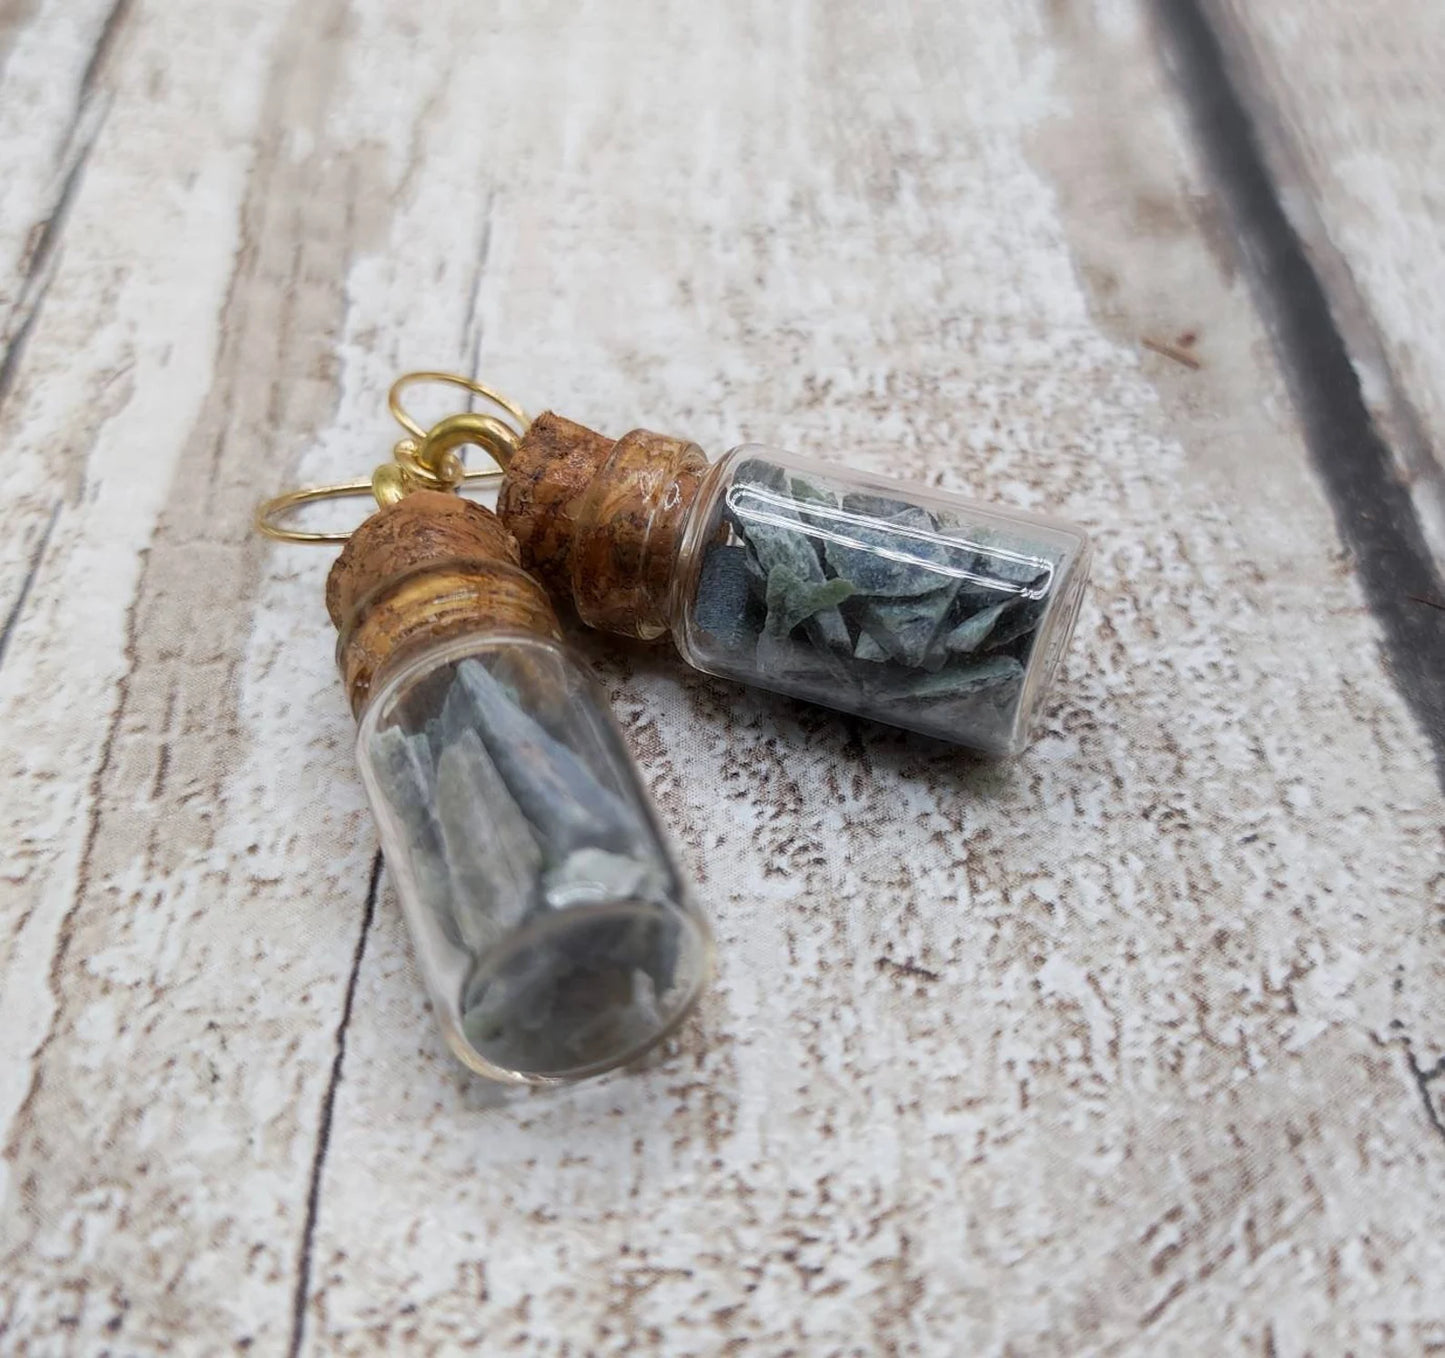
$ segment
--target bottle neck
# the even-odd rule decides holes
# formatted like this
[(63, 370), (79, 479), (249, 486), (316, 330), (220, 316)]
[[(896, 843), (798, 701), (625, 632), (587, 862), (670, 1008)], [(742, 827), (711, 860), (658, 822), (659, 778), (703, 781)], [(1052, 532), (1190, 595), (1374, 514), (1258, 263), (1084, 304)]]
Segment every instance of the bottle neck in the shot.
[(339, 632), (337, 657), (353, 711), (358, 714), (386, 676), (430, 644), (472, 631), (500, 628), (556, 638), (560, 634), (556, 617), (544, 589), (518, 566), (518, 549), (510, 533), (490, 510), (453, 495), (421, 489), (374, 513), (353, 534), (329, 573), (327, 591), (327, 608)]
[(583, 496), (576, 515), (576, 529), (570, 557), (570, 591), (580, 618), (590, 627), (652, 641), (669, 630), (674, 577), (681, 543), (696, 499), (710, 468), (706, 456), (695, 443), (636, 429), (618, 440)]

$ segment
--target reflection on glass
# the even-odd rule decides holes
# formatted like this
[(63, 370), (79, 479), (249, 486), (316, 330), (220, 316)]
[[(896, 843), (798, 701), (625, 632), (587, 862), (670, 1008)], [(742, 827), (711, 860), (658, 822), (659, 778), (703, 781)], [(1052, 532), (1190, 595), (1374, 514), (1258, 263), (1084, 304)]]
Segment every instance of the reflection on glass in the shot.
[(765, 686), (993, 753), (1012, 753), (1026, 744), (1033, 717), (1076, 615), (1087, 567), (1088, 541), (1079, 529), (848, 473), (785, 455), (745, 447), (729, 455), (689, 549), (699, 556), (687, 594), (678, 640), (691, 662), (713, 673)]
[(362, 717), (357, 750), (381, 830), (382, 842), (444, 1030), (460, 1058), (484, 1073), (528, 1082), (573, 1078), (630, 1060), (674, 1026), (696, 994), (706, 972), (709, 938), (656, 827), (621, 738), (590, 682), (562, 648), (547, 640), (522, 636), (463, 639), (437, 648), (387, 683)]

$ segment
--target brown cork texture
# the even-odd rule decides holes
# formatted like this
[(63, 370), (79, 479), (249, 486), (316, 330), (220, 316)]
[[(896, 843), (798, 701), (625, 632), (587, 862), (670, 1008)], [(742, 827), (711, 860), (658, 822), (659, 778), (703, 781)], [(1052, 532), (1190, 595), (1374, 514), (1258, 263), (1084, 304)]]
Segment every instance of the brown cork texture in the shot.
[(560, 639), (558, 623), (546, 593), (536, 581), (512, 563), (496, 560), (425, 566), (387, 582), (362, 602), (338, 643), (338, 659), (353, 712), (359, 714), (382, 678), (433, 644), (478, 630), (508, 630)]
[(340, 631), (338, 659), (353, 711), (359, 713), (383, 675), (430, 645), (475, 630), (512, 630), (558, 638), (557, 619), (543, 587), (520, 568), (516, 541), (489, 509), (446, 492), (417, 491), (372, 515), (355, 531), (330, 571), (326, 592), (328, 612)]
[(666, 631), (670, 622), (668, 603), (680, 540), (708, 463), (701, 449), (689, 441), (636, 429), (618, 440), (604, 469), (596, 477), (581, 505), (571, 563), (571, 596), (583, 621), (600, 629), (644, 639), (654, 639)]
[(419, 490), (369, 516), (354, 532), (334, 564), (327, 580), (326, 605), (333, 624), (341, 629), (360, 600), (382, 582), (431, 561), (495, 559), (521, 564), (517, 545), (498, 517), (485, 507), (447, 492)]
[(597, 473), (607, 460), (614, 445), (612, 439), (551, 412), (544, 412), (533, 421), (509, 462), (498, 494), (497, 513), (518, 542), (521, 563), (559, 597), (570, 595), (570, 555), (575, 534), (577, 509)]

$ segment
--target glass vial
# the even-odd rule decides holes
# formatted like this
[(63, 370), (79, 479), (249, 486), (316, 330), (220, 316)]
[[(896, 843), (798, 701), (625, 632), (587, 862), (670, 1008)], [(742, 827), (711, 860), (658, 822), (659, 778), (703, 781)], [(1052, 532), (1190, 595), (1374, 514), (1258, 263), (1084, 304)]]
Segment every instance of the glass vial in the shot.
[(490, 511), (454, 496), (419, 490), (375, 514), (352, 535), (328, 581), (328, 607), (340, 630), (338, 658), (358, 722), (357, 755), (387, 864), (443, 1034), (459, 1060), (485, 1076), (512, 1083), (549, 1084), (595, 1074), (633, 1060), (676, 1026), (701, 990), (710, 962), (710, 930), (691, 902), (619, 731), (593, 681), (559, 638), (555, 616), (542, 588), (516, 564), (516, 545)]
[(993, 754), (1010, 755), (1024, 749), (1078, 615), (1091, 550), (1085, 533), (1068, 525), (756, 447), (744, 445), (723, 457), (694, 501), (680, 546), (670, 605), (673, 638), (685, 659), (704, 671), (846, 710)]
[(422, 653), (378, 690), (361, 717), (356, 751), (385, 854), (444, 1035), (464, 1063), (493, 1078), (533, 1082), (578, 1078), (624, 1063), (657, 1042), (687, 1011), (707, 971), (708, 938), (660, 833), (622, 739), (590, 680), (562, 647), (541, 637), (460, 637)]
[(536, 420), (507, 470), (497, 508), (521, 545), (522, 559), (554, 592), (569, 596), (588, 625), (644, 639), (670, 632), (682, 656), (697, 668), (996, 755), (1015, 755), (1027, 745), (1077, 618), (1092, 554), (1087, 534), (1072, 525), (752, 445), (736, 448), (710, 467), (697, 445), (637, 430), (614, 442), (549, 413)]

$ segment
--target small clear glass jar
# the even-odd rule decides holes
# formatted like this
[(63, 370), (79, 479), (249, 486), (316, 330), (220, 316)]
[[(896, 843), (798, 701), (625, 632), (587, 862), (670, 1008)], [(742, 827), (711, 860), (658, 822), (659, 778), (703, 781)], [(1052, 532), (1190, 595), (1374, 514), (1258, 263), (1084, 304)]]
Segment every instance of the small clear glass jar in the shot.
[(712, 468), (692, 503), (678, 549), (669, 599), (670, 631), (684, 659), (705, 672), (771, 689), (1000, 756), (1024, 749), (1076, 621), (1088, 572), (1091, 545), (1085, 532), (1068, 524), (840, 468), (749, 444), (729, 452)]
[(455, 1054), (474, 1071), (501, 1081), (537, 1084), (581, 1078), (629, 1062), (664, 1037), (686, 1013), (709, 971), (710, 935), (673, 861), (617, 727), (589, 677), (562, 644), (535, 634), (480, 631), (442, 641), (412, 656), (373, 687), (360, 713), (357, 754), (383, 849), (442, 1031)]
[(684, 659), (699, 669), (997, 755), (1014, 755), (1026, 747), (1078, 615), (1092, 553), (1086, 532), (1066, 523), (751, 445), (736, 448), (710, 466), (698, 445), (637, 429), (613, 441), (549, 412), (535, 420), (506, 470), (497, 510), (518, 541), (523, 562), (553, 593), (570, 598), (584, 623), (646, 640), (670, 633)]

